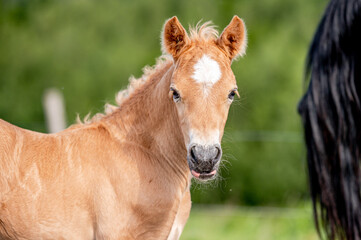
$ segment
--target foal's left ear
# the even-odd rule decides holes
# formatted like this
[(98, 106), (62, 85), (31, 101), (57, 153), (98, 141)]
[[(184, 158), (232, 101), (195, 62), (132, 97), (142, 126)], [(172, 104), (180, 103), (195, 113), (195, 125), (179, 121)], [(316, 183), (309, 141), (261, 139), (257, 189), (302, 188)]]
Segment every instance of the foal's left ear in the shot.
[(225, 50), (231, 60), (239, 56), (244, 56), (246, 51), (247, 43), (247, 33), (245, 25), (242, 19), (241, 20), (238, 16), (234, 16), (230, 23), (223, 31), (221, 35), (216, 41), (217, 45)]
[(185, 29), (183, 27), (176, 16), (175, 16), (166, 21), (164, 27), (162, 39), (162, 45), (163, 51), (168, 53), (172, 55), (175, 60), (178, 58), (182, 50), (190, 41)]

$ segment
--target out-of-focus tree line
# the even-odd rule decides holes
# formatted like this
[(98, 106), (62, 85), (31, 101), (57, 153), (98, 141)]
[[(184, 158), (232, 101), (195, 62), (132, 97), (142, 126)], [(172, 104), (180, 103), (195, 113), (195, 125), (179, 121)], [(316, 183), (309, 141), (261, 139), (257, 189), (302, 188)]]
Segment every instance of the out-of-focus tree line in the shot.
[(77, 113), (84, 117), (88, 113), (102, 112), (105, 102), (114, 103), (115, 92), (127, 86), (129, 76), (141, 76), (144, 65), (153, 65), (160, 54), (160, 33), (165, 20), (176, 14), (184, 26), (194, 25), (200, 20), (212, 20), (222, 30), (235, 14), (244, 19), (248, 29), (249, 44), (246, 56), (233, 64), (233, 69), (237, 79), (241, 97), (231, 108), (223, 142), (223, 148), (226, 162), (219, 181), (208, 184), (193, 184), (193, 203), (222, 203), (252, 205), (284, 205), (307, 199), (307, 187), (305, 157), (300, 121), (296, 111), (298, 101), (303, 91), (302, 87), (303, 67), (309, 43), (326, 4), (326, 0), (239, 0), (180, 0), (138, 1), (82, 0), (77, 1), (23, 0), (0, 0), (0, 118), (27, 129), (46, 132), (42, 101), (44, 90), (51, 87), (60, 88), (65, 98), (68, 125), (74, 123)]

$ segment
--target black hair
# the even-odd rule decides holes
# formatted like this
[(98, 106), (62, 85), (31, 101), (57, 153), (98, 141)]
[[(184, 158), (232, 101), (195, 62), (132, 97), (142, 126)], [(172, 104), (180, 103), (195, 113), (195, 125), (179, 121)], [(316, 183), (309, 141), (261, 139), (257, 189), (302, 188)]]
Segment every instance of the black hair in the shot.
[(308, 89), (299, 104), (298, 108), (304, 127), (305, 138), (307, 149), (307, 158), (310, 190), (313, 203), (314, 214), (317, 230), (325, 233), (328, 239), (361, 239), (361, 208), (360, 183), (361, 179), (360, 172), (361, 148), (361, 107), (360, 103), (361, 85), (361, 0), (331, 0), (322, 18), (310, 47), (306, 63), (306, 81), (309, 81)]

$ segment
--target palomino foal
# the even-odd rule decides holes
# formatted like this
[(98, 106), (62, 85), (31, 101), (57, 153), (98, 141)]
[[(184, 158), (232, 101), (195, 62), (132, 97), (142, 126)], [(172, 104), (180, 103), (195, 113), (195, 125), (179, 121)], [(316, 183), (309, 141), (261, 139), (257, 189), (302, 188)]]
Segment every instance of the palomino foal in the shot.
[(153, 68), (147, 70), (140, 80), (133, 81), (127, 91), (118, 93), (119, 107), (107, 106), (105, 115), (97, 115), (91, 120), (85, 123), (76, 125), (56, 134), (43, 134), (21, 129), (0, 119), (0, 239), (178, 239), (189, 215), (191, 205), (189, 189), (191, 177), (203, 180), (215, 178), (222, 153), (220, 144), (230, 105), (237, 91), (236, 81), (231, 69), (231, 63), (234, 58), (245, 53), (246, 43), (246, 33), (243, 21), (236, 15), (218, 38), (215, 29), (206, 24), (197, 29), (192, 29), (189, 37), (176, 17), (169, 19), (165, 24), (162, 37), (163, 41), (163, 50), (172, 57), (165, 57)]

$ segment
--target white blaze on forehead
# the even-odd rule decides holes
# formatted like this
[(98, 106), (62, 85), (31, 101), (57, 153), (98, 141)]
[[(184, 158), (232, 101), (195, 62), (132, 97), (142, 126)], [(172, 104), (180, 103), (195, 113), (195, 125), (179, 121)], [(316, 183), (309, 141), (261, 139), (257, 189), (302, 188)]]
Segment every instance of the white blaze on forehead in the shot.
[(209, 56), (205, 54), (198, 61), (194, 66), (194, 73), (192, 77), (196, 82), (204, 85), (205, 87), (209, 88), (211, 87), (220, 79), (222, 74), (219, 66), (218, 62), (217, 62), (209, 57)]

